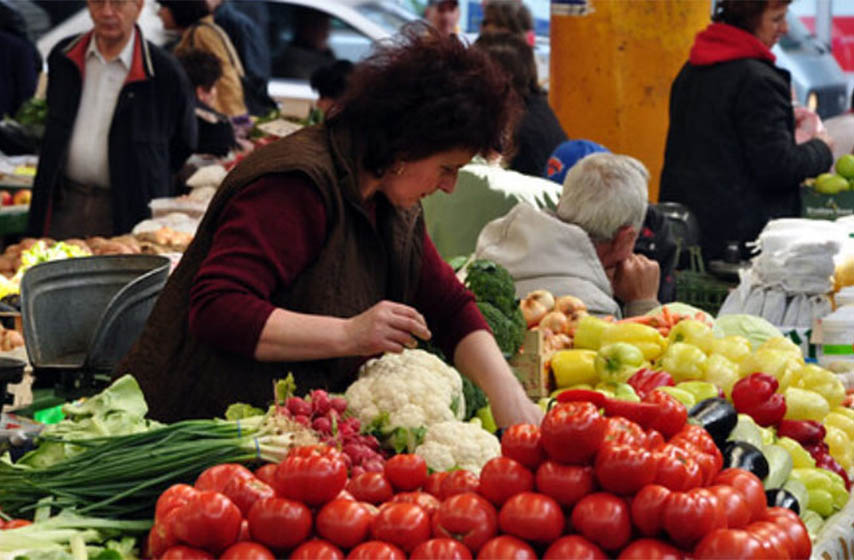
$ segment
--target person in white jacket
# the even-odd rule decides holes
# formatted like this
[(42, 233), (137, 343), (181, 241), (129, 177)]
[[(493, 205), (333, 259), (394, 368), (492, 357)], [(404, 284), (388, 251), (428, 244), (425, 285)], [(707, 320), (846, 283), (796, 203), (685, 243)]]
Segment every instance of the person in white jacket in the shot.
[(640, 315), (656, 307), (660, 275), (658, 263), (632, 251), (641, 228), (648, 203), (648, 171), (642, 163), (633, 157), (609, 153), (596, 153), (583, 158), (568, 171), (556, 211), (541, 210), (520, 202), (504, 216), (488, 223), (478, 236), (476, 256), (492, 260), (506, 268), (514, 278), (518, 298), (536, 289), (547, 289), (556, 296), (573, 295), (582, 299), (592, 314), (618, 317)]

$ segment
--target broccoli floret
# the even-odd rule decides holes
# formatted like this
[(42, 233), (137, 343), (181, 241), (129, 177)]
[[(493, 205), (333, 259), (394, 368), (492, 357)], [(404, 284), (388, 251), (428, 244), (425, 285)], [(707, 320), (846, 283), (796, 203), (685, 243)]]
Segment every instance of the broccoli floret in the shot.
[(525, 332), (524, 321), (520, 322), (510, 318), (502, 313), (493, 305), (487, 302), (478, 301), (477, 305), (489, 326), (498, 345), (504, 355), (510, 357), (516, 353), (524, 340)]
[(463, 390), (463, 394), (465, 402), (466, 412), (464, 420), (468, 420), (475, 416), (477, 410), (487, 405), (488, 401), (483, 391), (463, 374), (462, 376)]
[(515, 297), (515, 284), (509, 272), (503, 267), (489, 260), (479, 259), (471, 263), (467, 269), (466, 286), (472, 291), (479, 302), (486, 302), (496, 307), (500, 312), (509, 317), (518, 307)]

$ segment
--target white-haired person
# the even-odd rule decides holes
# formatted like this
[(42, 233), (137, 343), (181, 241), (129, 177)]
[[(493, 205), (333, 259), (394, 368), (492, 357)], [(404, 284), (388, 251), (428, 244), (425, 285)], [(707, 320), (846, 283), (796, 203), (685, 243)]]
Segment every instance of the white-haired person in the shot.
[(641, 229), (648, 203), (648, 171), (640, 161), (630, 156), (607, 153), (596, 153), (583, 158), (568, 171), (556, 211), (540, 210), (524, 203), (517, 204), (508, 214), (487, 224), (478, 237), (476, 257), (491, 259), (508, 269), (516, 284), (517, 297), (522, 297), (535, 289), (547, 289), (556, 296), (571, 295), (581, 298), (592, 314), (618, 317), (641, 315), (656, 307), (660, 276), (658, 263), (632, 251)]

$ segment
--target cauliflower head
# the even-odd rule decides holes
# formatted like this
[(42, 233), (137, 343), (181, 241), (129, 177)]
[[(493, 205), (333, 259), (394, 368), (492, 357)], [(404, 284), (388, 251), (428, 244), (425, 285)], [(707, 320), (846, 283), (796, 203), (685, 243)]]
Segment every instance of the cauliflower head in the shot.
[(382, 414), (388, 414), (390, 428), (416, 428), (446, 421), (465, 418), (465, 404), (460, 374), (434, 355), (422, 350), (414, 349), (397, 354), (389, 353), (365, 363), (359, 371), (359, 379), (349, 386), (345, 393), (349, 410), (366, 426)]
[(415, 453), (423, 457), (430, 468), (437, 471), (445, 471), (455, 468), (462, 468), (473, 472), (479, 475), (482, 468), (489, 460), (501, 454), (501, 447), (499, 439), (483, 429), (479, 421), (475, 420), (471, 422), (449, 421), (439, 423), (429, 426), (425, 435), (424, 442), (415, 449)]

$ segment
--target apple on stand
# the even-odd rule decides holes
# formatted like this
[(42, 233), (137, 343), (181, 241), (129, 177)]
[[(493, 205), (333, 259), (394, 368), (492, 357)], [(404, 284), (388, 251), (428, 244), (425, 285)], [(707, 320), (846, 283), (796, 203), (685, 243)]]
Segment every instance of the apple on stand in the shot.
[(5, 190), (0, 190), (0, 205), (4, 206), (8, 206), (13, 204), (13, 196), (9, 191), (4, 189)]
[(16, 192), (12, 197), (12, 204), (17, 205), (26, 205), (30, 204), (32, 194), (30, 189), (21, 189)]

